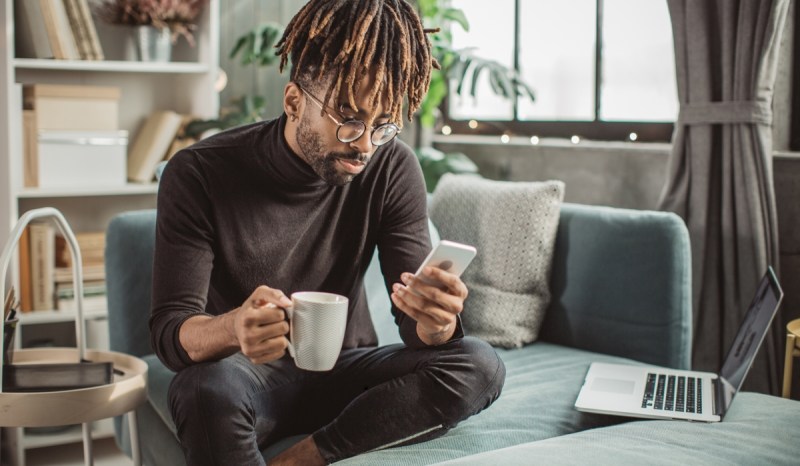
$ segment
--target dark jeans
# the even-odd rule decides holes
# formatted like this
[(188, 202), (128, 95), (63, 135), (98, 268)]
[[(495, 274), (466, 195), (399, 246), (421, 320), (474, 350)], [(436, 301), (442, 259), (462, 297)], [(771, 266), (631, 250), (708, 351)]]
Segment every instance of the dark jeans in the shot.
[(263, 465), (264, 461), (259, 450), (285, 437), (313, 432), (313, 437), (324, 459), (332, 462), (369, 451), (427, 440), (441, 435), (461, 421), (489, 406), (499, 396), (505, 377), (505, 367), (491, 346), (480, 340), (468, 337), (437, 347), (412, 350), (402, 345), (343, 350), (334, 369), (327, 372), (311, 372), (298, 369), (288, 357), (263, 365), (254, 365), (239, 353), (221, 361), (197, 364), (181, 371), (174, 379), (169, 390), (170, 406), (188, 465)]

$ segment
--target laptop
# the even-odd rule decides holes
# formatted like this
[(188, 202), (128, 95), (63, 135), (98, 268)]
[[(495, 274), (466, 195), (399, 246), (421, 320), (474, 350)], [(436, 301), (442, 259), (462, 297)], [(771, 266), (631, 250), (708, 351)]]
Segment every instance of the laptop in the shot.
[(586, 412), (656, 419), (676, 419), (707, 422), (718, 422), (722, 420), (741, 386), (783, 298), (783, 293), (771, 267), (769, 267), (760, 284), (718, 374), (705, 372), (669, 369), (656, 366), (597, 363), (591, 364), (575, 404), (577, 410)]

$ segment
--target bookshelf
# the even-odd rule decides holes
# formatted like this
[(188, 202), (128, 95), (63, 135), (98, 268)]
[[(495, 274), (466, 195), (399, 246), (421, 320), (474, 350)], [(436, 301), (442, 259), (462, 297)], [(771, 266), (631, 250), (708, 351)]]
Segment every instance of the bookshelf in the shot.
[[(219, 110), (219, 98), (215, 88), (219, 66), (219, 0), (209, 0), (197, 22), (195, 33), (196, 46), (192, 48), (182, 39), (173, 47), (172, 62), (162, 63), (130, 61), (126, 50), (128, 33), (125, 28), (103, 24), (95, 18), (95, 23), (106, 60), (96, 61), (23, 58), (15, 56), (14, 0), (0, 0), (0, 18), (5, 28), (5, 40), (0, 42), (0, 127), (0, 245), (5, 244), (9, 232), (21, 214), (34, 208), (52, 206), (61, 211), (75, 232), (104, 231), (113, 216), (124, 211), (155, 207), (157, 187), (154, 183), (130, 184), (116, 187), (42, 188), (26, 188), (23, 184), (23, 166), (21, 97), (17, 83), (112, 86), (120, 88), (119, 113), (119, 129), (128, 131), (128, 150), (135, 140), (146, 117), (156, 110), (171, 110), (204, 118), (216, 117)], [(3, 449), (12, 449), (11, 465), (25, 466), (25, 450), (81, 441), (80, 432), (30, 433), (21, 428), (3, 432)], [(19, 331), (28, 333), (52, 325), (68, 325), (74, 318), (70, 312), (50, 310), (21, 315)], [(96, 424), (93, 433), (98, 438), (114, 435), (109, 422)], [(9, 272), (10, 284), (19, 289), (18, 264), (14, 260)], [(100, 321), (105, 319), (105, 311), (86, 312), (86, 321)]]

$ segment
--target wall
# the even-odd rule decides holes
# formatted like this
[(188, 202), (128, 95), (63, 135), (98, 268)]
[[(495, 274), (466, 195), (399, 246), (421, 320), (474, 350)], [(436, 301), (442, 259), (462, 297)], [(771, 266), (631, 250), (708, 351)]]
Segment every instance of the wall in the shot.
[(220, 66), (227, 74), (228, 82), (220, 97), (220, 103), (222, 107), (230, 105), (232, 100), (247, 95), (260, 95), (266, 98), (265, 119), (270, 119), (279, 115), (282, 111), (282, 99), (284, 85), (288, 82), (288, 69), (280, 75), (277, 63), (269, 66), (241, 65), (239, 56), (232, 60), (229, 56), (239, 37), (260, 24), (270, 22), (284, 27), (305, 2), (301, 0), (250, 0), (246, 1), (226, 1), (220, 13)]

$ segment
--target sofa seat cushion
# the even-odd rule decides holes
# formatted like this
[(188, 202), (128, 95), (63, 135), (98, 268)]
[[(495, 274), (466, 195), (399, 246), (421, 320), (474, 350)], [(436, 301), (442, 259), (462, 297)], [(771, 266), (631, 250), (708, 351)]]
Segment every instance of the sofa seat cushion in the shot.
[[(507, 374), (502, 394), (496, 402), (486, 410), (468, 419), (442, 437), (425, 443), (369, 453), (343, 461), (344, 465), (360, 465), (429, 464), (496, 449), (560, 436), (593, 428), (625, 422), (626, 418), (579, 412), (573, 407), (590, 362), (632, 362), (626, 359), (584, 351), (544, 342), (538, 342), (519, 349), (497, 351), (506, 366)], [(149, 365), (148, 382), (148, 399), (168, 428), (174, 433), (175, 429), (168, 406), (167, 392), (174, 373), (162, 365), (153, 354), (143, 358)]]
[(505, 385), (499, 399), (489, 408), (463, 422), (442, 437), (420, 444), (373, 452), (345, 460), (336, 464), (349, 465), (421, 465), (435, 463), (487, 451), (564, 435), (588, 429), (629, 421), (625, 418), (578, 412), (573, 406), (591, 361), (632, 362), (626, 359), (593, 353), (543, 342), (538, 342), (519, 349), (497, 351), (505, 363), (507, 372)]
[(796, 465), (800, 456), (800, 443), (797, 436), (800, 402), (761, 394), (743, 392), (737, 396), (723, 422), (710, 424), (679, 421), (663, 421), (641, 420), (605, 428), (591, 430), (538, 442), (533, 442), (465, 457), (443, 463), (449, 466), (498, 464), (507, 465), (529, 465), (534, 457), (537, 464), (627, 464), (636, 465), (657, 463), (681, 465), (692, 464), (747, 464)]

